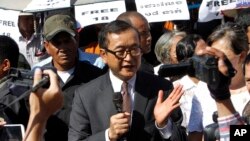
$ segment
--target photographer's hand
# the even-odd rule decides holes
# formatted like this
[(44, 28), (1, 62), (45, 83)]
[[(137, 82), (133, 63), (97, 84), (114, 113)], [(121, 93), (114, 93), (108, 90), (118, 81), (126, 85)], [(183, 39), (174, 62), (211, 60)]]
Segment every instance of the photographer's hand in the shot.
[(58, 80), (56, 75), (53, 71), (49, 70), (44, 70), (43, 73), (40, 69), (36, 69), (35, 71), (34, 78), (34, 85), (36, 85), (42, 78), (43, 74), (45, 74), (49, 76), (50, 80), (50, 85), (48, 89), (40, 88), (35, 92), (31, 93), (29, 98), (30, 108), (30, 114), (29, 121), (24, 141), (37, 141), (42, 139), (43, 131), (45, 127), (47, 120), (49, 117), (51, 115), (63, 106), (63, 97), (61, 93), (61, 89), (60, 89)]
[(209, 47), (207, 47), (203, 50), (199, 50), (201, 51), (197, 52), (197, 55), (205, 55), (205, 54), (213, 56), (218, 59), (219, 81), (217, 87), (212, 86), (208, 85), (208, 87), (211, 93), (212, 98), (213, 98), (216, 100), (222, 100), (229, 99), (230, 97), (230, 95), (229, 86), (231, 82), (231, 78), (235, 75), (236, 72), (229, 60), (227, 58), (225, 54), (219, 50)]

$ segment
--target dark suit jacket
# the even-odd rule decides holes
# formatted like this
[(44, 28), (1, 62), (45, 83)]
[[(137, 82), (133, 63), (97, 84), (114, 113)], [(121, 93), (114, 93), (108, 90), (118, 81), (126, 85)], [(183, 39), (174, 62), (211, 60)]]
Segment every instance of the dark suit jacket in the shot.
[[(74, 97), (74, 92), (75, 90), (80, 84), (89, 82), (91, 80), (103, 74), (102, 70), (92, 65), (85, 61), (78, 61), (77, 65), (76, 65), (74, 73), (70, 76), (66, 83), (63, 83), (61, 79), (60, 81), (60, 85), (63, 93), (64, 99), (64, 104), (61, 110), (59, 111), (48, 119), (46, 127), (45, 140), (48, 141), (67, 141), (69, 119), (72, 106), (72, 102)], [(52, 66), (51, 62), (45, 66)]]
[[(71, 111), (68, 141), (84, 140), (93, 141), (105, 141), (105, 130), (109, 128), (110, 118), (113, 115), (117, 113), (113, 101), (113, 96), (114, 92), (110, 80), (109, 73), (106, 74), (90, 82), (85, 85), (78, 88), (75, 92), (75, 96), (72, 107), (72, 113)], [(143, 72), (138, 72), (135, 84), (135, 91), (134, 108), (131, 128), (129, 134), (129, 140), (138, 141), (158, 141), (162, 140), (158, 130), (155, 126), (155, 122), (153, 114), (154, 107), (156, 102), (159, 90), (161, 89), (165, 91), (168, 91), (172, 89), (172, 83), (162, 78)], [(172, 120), (179, 124), (173, 124), (173, 131), (170, 140), (175, 141), (181, 141), (186, 140), (186, 133), (180, 126), (182, 119), (182, 115), (180, 109), (173, 112)]]
[(153, 65), (152, 65), (146, 61), (147, 60), (143, 57), (141, 57), (141, 65), (139, 69), (140, 71), (144, 71), (149, 73), (154, 74), (154, 69)]

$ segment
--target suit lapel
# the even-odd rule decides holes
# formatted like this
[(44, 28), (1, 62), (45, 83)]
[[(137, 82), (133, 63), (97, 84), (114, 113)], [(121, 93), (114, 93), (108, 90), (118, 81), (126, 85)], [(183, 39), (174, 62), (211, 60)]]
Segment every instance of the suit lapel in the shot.
[(134, 138), (138, 137), (138, 135), (134, 133), (138, 133), (141, 132), (145, 125), (145, 111), (148, 104), (150, 91), (150, 86), (147, 80), (146, 82), (143, 77), (139, 74), (141, 73), (137, 73), (137, 76), (135, 84), (135, 88), (134, 103), (134, 108), (132, 120), (132, 125), (129, 134), (129, 138), (135, 139)]
[(135, 92), (134, 99), (135, 97), (134, 102), (134, 110), (142, 114), (143, 115), (144, 115), (145, 109), (147, 105), (150, 92), (150, 86), (148, 82), (144, 80), (140, 73), (137, 73), (137, 76), (135, 84)]
[(99, 90), (100, 90), (100, 98), (103, 103), (101, 108), (100, 106), (101, 113), (102, 111), (105, 116), (103, 117), (102, 117), (105, 122), (106, 120), (105, 125), (107, 127), (109, 127), (109, 123), (110, 119), (111, 116), (117, 113), (117, 112), (113, 103), (113, 95), (114, 93), (109, 76), (109, 75), (110, 74), (106, 73), (103, 78), (103, 81), (100, 82), (103, 82)]

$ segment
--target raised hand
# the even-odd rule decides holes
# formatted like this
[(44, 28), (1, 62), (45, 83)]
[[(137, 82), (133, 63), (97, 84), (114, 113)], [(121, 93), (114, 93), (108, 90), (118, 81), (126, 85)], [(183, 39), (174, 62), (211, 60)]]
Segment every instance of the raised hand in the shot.
[(163, 92), (161, 89), (158, 94), (158, 98), (154, 109), (154, 113), (155, 119), (157, 124), (160, 128), (165, 126), (168, 119), (168, 118), (173, 110), (180, 106), (180, 105), (179, 101), (184, 92), (182, 89), (184, 87), (181, 85), (177, 84), (174, 88), (170, 95), (169, 95), (167, 99), (164, 100), (164, 97)]
[(219, 72), (220, 72), (218, 77), (220, 78), (218, 81), (218, 85), (217, 87), (213, 87), (209, 85), (208, 84), (208, 88), (210, 91), (211, 96), (216, 100), (222, 100), (229, 99), (230, 97), (230, 95), (229, 86), (231, 82), (231, 78), (236, 74), (236, 70), (235, 70), (230, 62), (227, 58), (225, 54), (219, 50), (214, 48), (208, 47), (207, 46), (204, 50), (200, 50), (197, 54), (199, 55), (203, 55), (208, 54), (213, 56), (218, 59), (218, 68)]

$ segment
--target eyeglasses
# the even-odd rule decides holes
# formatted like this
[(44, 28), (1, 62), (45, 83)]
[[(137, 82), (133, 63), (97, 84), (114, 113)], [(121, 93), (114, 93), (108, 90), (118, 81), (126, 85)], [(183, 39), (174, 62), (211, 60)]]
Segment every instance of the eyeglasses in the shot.
[(123, 59), (127, 56), (128, 52), (131, 56), (136, 57), (134, 56), (139, 56), (141, 53), (141, 48), (139, 47), (135, 47), (131, 49), (129, 49), (118, 51), (113, 51), (106, 48), (105, 50), (110, 53), (114, 55), (118, 58), (121, 59)]

